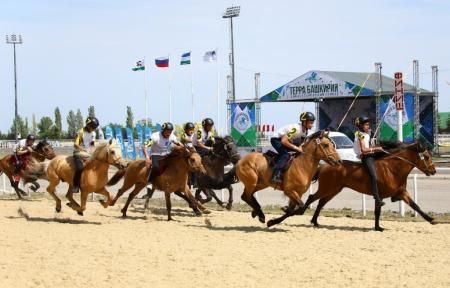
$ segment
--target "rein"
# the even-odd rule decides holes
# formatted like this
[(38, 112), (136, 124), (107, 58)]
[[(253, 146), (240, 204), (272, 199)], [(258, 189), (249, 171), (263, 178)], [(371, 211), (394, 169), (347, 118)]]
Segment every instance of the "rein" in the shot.
[[(405, 162), (422, 171), (417, 165), (417, 164), (412, 162), (405, 158), (391, 153), (383, 149), (383, 152), (391, 156), (392, 157), (396, 158)], [(421, 161), (424, 160), (423, 152), (417, 152)], [(425, 165), (427, 170), (429, 170), (429, 168), (428, 164), (424, 161), (424, 165)]]

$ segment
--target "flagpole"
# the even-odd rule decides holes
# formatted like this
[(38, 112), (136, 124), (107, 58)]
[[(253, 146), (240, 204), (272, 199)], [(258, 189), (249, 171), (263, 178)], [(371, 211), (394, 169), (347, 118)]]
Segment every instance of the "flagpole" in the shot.
[(220, 121), (220, 76), (219, 63), (217, 55), (217, 51), (218, 49), (216, 47), (216, 54), (217, 60), (216, 58), (217, 70), (217, 123), (218, 121), (217, 128), (219, 134), (221, 130), (219, 129), (221, 128)]
[(193, 81), (193, 71), (192, 56), (191, 59), (191, 64), (190, 70), (191, 90), (192, 114), (192, 121), (194, 124), (195, 114), (195, 105), (194, 98)]
[(144, 57), (144, 85), (145, 103), (145, 125), (148, 126), (148, 92), (147, 75), (147, 69), (145, 67), (145, 55)]
[(169, 61), (169, 65), (168, 70), (169, 76), (168, 74), (169, 82), (169, 122), (172, 122), (172, 99), (171, 82), (171, 78), (170, 61), (170, 53), (168, 57)]

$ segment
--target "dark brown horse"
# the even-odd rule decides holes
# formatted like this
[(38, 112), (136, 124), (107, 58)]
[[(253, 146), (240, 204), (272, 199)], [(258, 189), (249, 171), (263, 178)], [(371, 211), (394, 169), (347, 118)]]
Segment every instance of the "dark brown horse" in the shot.
[[(223, 207), (224, 203), (217, 196), (214, 191), (214, 189), (228, 189), (229, 194), (228, 201), (226, 205), (226, 209), (231, 210), (233, 201), (233, 189), (231, 184), (236, 183), (237, 179), (235, 173), (235, 168), (233, 167), (228, 173), (224, 174), (224, 166), (230, 163), (234, 165), (240, 160), (240, 155), (234, 142), (232, 136), (227, 136), (223, 137), (215, 137), (214, 142), (212, 146), (213, 150), (211, 154), (205, 155), (202, 159), (202, 163), (207, 172), (205, 175), (197, 175), (197, 183), (198, 187), (195, 194), (196, 199), (202, 203), (202, 204), (211, 201), (213, 197), (219, 205)], [(206, 198), (201, 198), (201, 191), (205, 194)]]
[(272, 168), (265, 156), (261, 153), (252, 153), (248, 154), (239, 161), (236, 168), (236, 172), (239, 179), (244, 184), (245, 188), (241, 198), (249, 205), (253, 208), (252, 217), (258, 216), (259, 221), (265, 223), (265, 216), (259, 204), (253, 194), (258, 191), (270, 186), (283, 191), (293, 204), (285, 212), (284, 216), (270, 220), (267, 225), (270, 226), (281, 223), (285, 219), (294, 215), (297, 210), (302, 206), (301, 197), (307, 190), (315, 173), (320, 160), (326, 161), (336, 166), (340, 161), (339, 155), (337, 153), (332, 142), (328, 137), (328, 132), (323, 131), (319, 131), (309, 136), (303, 147), (304, 153), (296, 156), (289, 168), (285, 173), (282, 185), (270, 183)]
[[(26, 192), (18, 187), (19, 182), (14, 181), (13, 177), (15, 166), (14, 155), (10, 154), (3, 157), (0, 161), (0, 176), (3, 172), (7, 176), (19, 199), (22, 199), (22, 196), (27, 196)], [(31, 149), (33, 149), (31, 153), (27, 158), (25, 162), (27, 163), (36, 162), (42, 162), (46, 159), (50, 160), (54, 158), (55, 154), (52, 146), (45, 140), (41, 140), (40, 142)], [(40, 186), (37, 182), (37, 178), (30, 178), (24, 177), (23, 168), (18, 175), (24, 180), (24, 183), (33, 183), (31, 188), (34, 192), (38, 190)]]
[[(421, 215), (426, 220), (432, 224), (434, 224), (433, 218), (423, 212), (417, 204), (412, 199), (406, 188), (407, 178), (412, 169), (416, 167), (428, 176), (436, 174), (436, 171), (430, 154), (420, 143), (409, 144), (411, 145), (400, 144), (398, 148), (389, 151), (386, 157), (376, 160), (376, 167), (378, 179), (378, 187), (381, 199), (391, 197), (392, 202), (402, 200)], [(319, 168), (315, 177), (318, 177), (318, 189), (316, 193), (309, 196), (304, 206), (298, 213), (303, 214), (307, 207), (316, 200), (320, 199), (311, 222), (315, 227), (319, 226), (317, 220), (321, 210), (325, 204), (340, 192), (345, 187), (350, 188), (360, 193), (372, 195), (369, 176), (362, 164), (348, 161), (343, 161), (343, 165), (337, 166), (324, 165)], [(375, 231), (383, 231), (379, 224), (381, 207), (375, 206)]]
[[(189, 171), (204, 173), (206, 172), (201, 162), (200, 155), (194, 151), (188, 149), (183, 146), (174, 146), (173, 151), (165, 158), (161, 160), (160, 166), (165, 168), (161, 175), (155, 178), (153, 187), (157, 189), (165, 192), (165, 197), (168, 216), (168, 221), (172, 220), (171, 213), (171, 206), (170, 193), (174, 192), (181, 197), (188, 201), (188, 202), (193, 209), (197, 216), (202, 214), (198, 208), (203, 209), (203, 213), (209, 213), (209, 211), (196, 201), (189, 188), (188, 183), (188, 177)], [(126, 213), (129, 205), (133, 199), (147, 184), (148, 169), (144, 160), (135, 160), (128, 164), (127, 168), (118, 171), (107, 183), (108, 186), (115, 185), (121, 178), (125, 177), (123, 185), (118, 192), (112, 201), (112, 207), (120, 197), (125, 192), (133, 186), (136, 188), (129, 194), (126, 204), (121, 211), (124, 217), (126, 217)]]

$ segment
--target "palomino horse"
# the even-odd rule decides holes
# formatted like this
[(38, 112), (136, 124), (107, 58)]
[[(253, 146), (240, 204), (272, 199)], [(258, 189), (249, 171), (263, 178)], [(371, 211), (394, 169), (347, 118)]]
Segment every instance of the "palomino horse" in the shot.
[[(390, 151), (386, 157), (376, 160), (376, 167), (378, 178), (377, 183), (381, 199), (390, 197), (393, 202), (402, 200), (421, 215), (426, 220), (432, 224), (435, 224), (433, 218), (424, 213), (416, 203), (412, 199), (406, 188), (407, 178), (412, 169), (416, 167), (428, 176), (436, 174), (436, 171), (430, 154), (420, 143), (415, 143), (408, 145), (402, 144), (396, 149)], [(309, 196), (304, 206), (298, 213), (303, 214), (307, 207), (316, 200), (320, 199), (311, 222), (314, 226), (319, 227), (317, 220), (323, 206), (346, 187), (350, 188), (360, 193), (372, 195), (369, 176), (364, 167), (359, 163), (347, 161), (343, 161), (343, 165), (335, 166), (323, 165), (317, 171), (315, 178), (318, 178), (319, 185), (316, 193)], [(375, 206), (375, 231), (383, 231), (379, 224), (381, 207)]]
[[(156, 177), (153, 184), (154, 188), (165, 192), (166, 205), (168, 216), (168, 221), (172, 220), (171, 213), (171, 206), (170, 193), (174, 192), (181, 197), (188, 201), (189, 204), (197, 215), (201, 215), (199, 208), (205, 213), (209, 213), (209, 211), (196, 201), (189, 188), (188, 183), (188, 175), (190, 171), (202, 173), (207, 173), (202, 164), (200, 155), (194, 151), (192, 151), (181, 145), (174, 145), (171, 153), (165, 158), (161, 160), (160, 166), (164, 167), (161, 175)], [(114, 205), (121, 195), (134, 185), (134, 189), (129, 195), (126, 203), (121, 211), (124, 217), (126, 217), (126, 213), (129, 205), (133, 199), (147, 184), (148, 169), (144, 160), (138, 160), (130, 162), (126, 169), (119, 170), (110, 180), (107, 184), (109, 186), (116, 184), (122, 177), (125, 177), (123, 185), (118, 192), (112, 201), (111, 205)]]
[[(196, 199), (202, 203), (210, 202), (213, 197), (219, 205), (223, 207), (224, 203), (218, 198), (213, 189), (222, 189), (227, 188), (229, 193), (228, 202), (225, 207), (229, 210), (231, 210), (233, 201), (233, 189), (231, 184), (236, 183), (237, 181), (234, 168), (224, 175), (224, 166), (229, 163), (236, 164), (240, 159), (240, 155), (234, 142), (232, 136), (226, 136), (224, 137), (215, 137), (214, 140), (213, 149), (212, 153), (202, 157), (202, 162), (207, 172), (206, 175), (198, 175), (197, 181), (198, 187), (195, 195)], [(205, 193), (207, 199), (203, 199), (200, 194), (201, 192)]]
[[(19, 183), (14, 181), (13, 177), (15, 166), (14, 155), (10, 154), (0, 159), (0, 176), (3, 172), (7, 176), (10, 181), (11, 185), (20, 199), (27, 194), (23, 190), (18, 187)], [(51, 145), (45, 140), (41, 140), (36, 146), (32, 148), (33, 150), (28, 158), (28, 159), (24, 161), (29, 163), (36, 162), (42, 162), (46, 159), (50, 160), (54, 158), (55, 154), (53, 149)], [(40, 186), (36, 181), (37, 179), (26, 179), (23, 169), (18, 176), (24, 178), (24, 183), (28, 183), (30, 182), (34, 185), (30, 188), (34, 191), (37, 191)]]
[(319, 131), (308, 137), (303, 147), (304, 152), (296, 156), (292, 161), (291, 165), (284, 175), (282, 186), (270, 182), (272, 169), (264, 155), (260, 153), (251, 153), (247, 155), (239, 161), (236, 168), (237, 176), (243, 183), (245, 188), (241, 198), (253, 208), (252, 215), (253, 218), (257, 216), (260, 222), (265, 223), (265, 216), (259, 204), (253, 194), (269, 186), (283, 190), (285, 194), (295, 206), (290, 206), (281, 217), (270, 220), (267, 225), (270, 226), (281, 223), (285, 219), (293, 215), (302, 205), (301, 198), (303, 194), (308, 188), (321, 159), (333, 165), (339, 165), (340, 159), (332, 143), (328, 136), (328, 132), (323, 131)]
[(100, 199), (100, 202), (105, 208), (109, 206), (112, 200), (109, 193), (105, 188), (108, 178), (108, 170), (110, 165), (123, 167), (125, 165), (120, 148), (117, 144), (115, 140), (112, 139), (104, 143), (100, 143), (95, 149), (90, 158), (86, 161), (81, 178), (80, 192), (81, 206), (73, 198), (72, 189), (75, 166), (72, 156), (65, 156), (61, 155), (56, 157), (49, 162), (48, 166), (43, 164), (35, 165), (28, 170), (28, 174), (39, 177), (45, 174), (49, 183), (47, 190), (54, 199), (56, 203), (56, 211), (61, 212), (61, 201), (55, 193), (55, 187), (62, 181), (69, 184), (69, 188), (66, 197), (70, 202), (66, 204), (80, 214), (78, 215), (83, 215), (83, 211), (86, 209), (86, 205), (88, 194), (94, 192), (102, 195), (106, 197), (106, 201)]

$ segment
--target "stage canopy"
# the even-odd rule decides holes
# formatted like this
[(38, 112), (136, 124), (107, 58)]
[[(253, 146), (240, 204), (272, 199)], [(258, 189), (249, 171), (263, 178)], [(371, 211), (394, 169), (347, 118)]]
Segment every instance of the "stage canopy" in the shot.
[[(309, 102), (319, 100), (343, 98), (354, 98), (361, 89), (359, 97), (375, 96), (379, 86), (378, 83), (379, 75), (375, 73), (341, 72), (312, 70), (263, 96), (260, 99), (261, 102), (277, 102), (300, 101), (305, 101)], [(394, 79), (383, 75), (381, 78), (383, 93), (393, 94), (394, 88)], [(415, 91), (415, 87), (404, 82), (404, 91)], [(421, 92), (429, 92), (421, 88)], [(361, 88), (366, 80), (364, 88)]]

